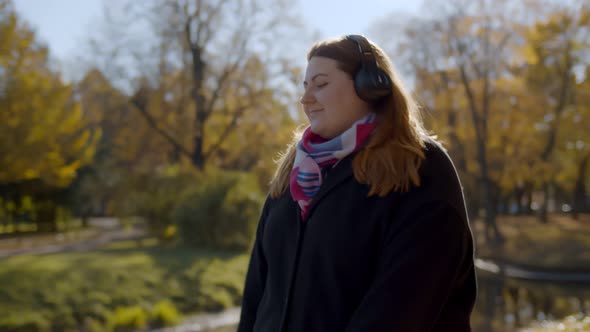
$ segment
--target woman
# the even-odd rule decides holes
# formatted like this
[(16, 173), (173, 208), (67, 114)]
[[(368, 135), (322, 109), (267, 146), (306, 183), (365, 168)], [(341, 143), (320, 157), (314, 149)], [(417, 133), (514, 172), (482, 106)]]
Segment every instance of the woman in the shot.
[(316, 43), (309, 53), (301, 102), (310, 124), (296, 143), (291, 145), (281, 159), (259, 222), (246, 279), (238, 332), (389, 331), (470, 331), (470, 316), (476, 297), (476, 284), (473, 256), (473, 244), (461, 187), (455, 168), (445, 151), (422, 127), (416, 104), (394, 72), (393, 67), (383, 50), (362, 36), (354, 35)]

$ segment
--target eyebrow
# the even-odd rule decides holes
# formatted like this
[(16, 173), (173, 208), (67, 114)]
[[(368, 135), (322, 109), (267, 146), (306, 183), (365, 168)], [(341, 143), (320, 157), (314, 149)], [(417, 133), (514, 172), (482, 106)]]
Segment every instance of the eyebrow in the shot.
[[(313, 81), (319, 76), (328, 76), (328, 74), (324, 73), (319, 73), (317, 74), (313, 76), (312, 75), (311, 81)], [(303, 83), (304, 86), (308, 84), (307, 80), (306, 82), (305, 80)]]

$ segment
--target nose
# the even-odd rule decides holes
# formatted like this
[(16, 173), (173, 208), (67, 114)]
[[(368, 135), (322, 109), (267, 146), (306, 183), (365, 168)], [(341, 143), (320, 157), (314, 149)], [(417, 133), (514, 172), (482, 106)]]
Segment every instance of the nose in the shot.
[(311, 104), (315, 102), (315, 98), (311, 92), (310, 89), (305, 89), (305, 91), (301, 98), (300, 99), (300, 103), (304, 105), (309, 104)]

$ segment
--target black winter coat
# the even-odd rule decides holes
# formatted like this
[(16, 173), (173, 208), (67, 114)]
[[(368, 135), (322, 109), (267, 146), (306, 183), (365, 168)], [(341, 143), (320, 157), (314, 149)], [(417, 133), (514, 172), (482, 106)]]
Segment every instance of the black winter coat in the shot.
[(301, 221), (299, 208), (288, 191), (277, 199), (268, 198), (264, 206), (257, 230), (246, 279), (238, 332), (302, 332), (329, 331), (365, 332), (380, 331), (404, 332), (433, 331), (458, 332), (470, 331), (470, 317), (476, 297), (476, 280), (474, 268), (474, 249), (461, 186), (455, 169), (448, 155), (437, 143), (429, 142), (425, 150), (426, 156), (420, 170), (422, 184), (405, 193), (394, 192), (384, 197), (367, 197), (369, 188), (355, 180), (352, 169), (352, 156), (345, 158), (329, 172), (313, 201), (306, 221)]

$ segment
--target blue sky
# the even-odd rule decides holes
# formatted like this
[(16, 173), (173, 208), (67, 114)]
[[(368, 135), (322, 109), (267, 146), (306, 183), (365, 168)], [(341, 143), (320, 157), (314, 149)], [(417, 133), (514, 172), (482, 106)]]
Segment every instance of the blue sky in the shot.
[[(85, 43), (92, 31), (93, 24), (98, 22), (102, 13), (103, 3), (113, 3), (119, 0), (13, 0), (18, 13), (37, 30), (38, 37), (49, 45), (52, 56), (60, 60), (65, 60), (78, 55), (77, 50), (78, 46)], [(368, 33), (367, 30), (372, 22), (394, 11), (398, 12), (417, 13), (421, 1), (397, 0), (299, 0), (300, 11), (304, 20), (312, 31), (318, 31), (322, 37), (329, 37), (353, 33)]]

